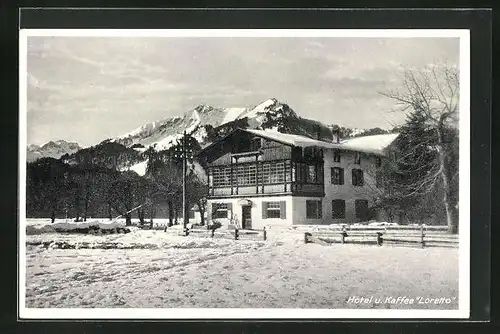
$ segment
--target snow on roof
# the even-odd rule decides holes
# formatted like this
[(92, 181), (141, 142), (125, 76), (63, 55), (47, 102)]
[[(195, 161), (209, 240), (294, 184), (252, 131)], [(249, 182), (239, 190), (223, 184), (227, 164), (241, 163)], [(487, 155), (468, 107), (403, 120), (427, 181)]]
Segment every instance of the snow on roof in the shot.
[(290, 145), (303, 147), (314, 146), (326, 148), (350, 150), (381, 155), (385, 154), (384, 150), (395, 140), (398, 134), (383, 134), (379, 135), (363, 136), (344, 140), (339, 143), (328, 142), (314, 139), (305, 136), (281, 133), (275, 130), (262, 130), (246, 129), (245, 131), (267, 138)]
[(299, 135), (281, 133), (273, 129), (264, 130), (246, 129), (244, 131), (263, 137), (290, 145), (303, 147), (314, 146), (322, 147), (327, 148), (334, 148), (338, 146), (336, 144), (323, 141), (317, 140), (307, 137)]
[(202, 152), (213, 146), (216, 142), (221, 141), (236, 131), (244, 131), (252, 134), (288, 145), (300, 147), (318, 147), (330, 149), (337, 149), (362, 152), (379, 155), (386, 155), (385, 149), (394, 141), (399, 134), (386, 134), (358, 137), (344, 140), (339, 143), (319, 140), (314, 139), (300, 135), (281, 133), (274, 129), (259, 130), (253, 129), (238, 129), (227, 135), (223, 138), (210, 144), (202, 149)]
[(385, 134), (366, 136), (362, 136), (344, 140), (338, 144), (344, 149), (369, 153), (384, 155), (385, 153), (385, 149), (396, 139), (399, 134), (397, 133), (393, 133), (389, 134)]

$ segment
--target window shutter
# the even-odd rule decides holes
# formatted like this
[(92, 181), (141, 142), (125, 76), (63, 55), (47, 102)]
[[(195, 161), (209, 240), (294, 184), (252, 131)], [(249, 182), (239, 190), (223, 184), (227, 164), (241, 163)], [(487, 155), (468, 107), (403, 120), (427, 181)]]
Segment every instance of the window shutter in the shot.
[(318, 219), (321, 219), (322, 217), (322, 201), (318, 201), (317, 204), (318, 202)]
[(216, 203), (212, 203), (211, 207), (211, 211), (210, 216), (212, 218), (214, 218), (214, 216), (217, 210), (217, 206)]
[(267, 202), (262, 202), (262, 219), (267, 219)]
[(228, 218), (232, 218), (232, 203), (227, 203), (227, 208)]
[(357, 171), (358, 171), (357, 169), (353, 169), (352, 172), (352, 183), (354, 186), (358, 186), (359, 184), (358, 174)]
[(343, 185), (344, 183), (344, 169), (342, 168), (339, 169), (340, 179), (340, 185)]
[(280, 219), (286, 219), (286, 202), (284, 201), (280, 201)]

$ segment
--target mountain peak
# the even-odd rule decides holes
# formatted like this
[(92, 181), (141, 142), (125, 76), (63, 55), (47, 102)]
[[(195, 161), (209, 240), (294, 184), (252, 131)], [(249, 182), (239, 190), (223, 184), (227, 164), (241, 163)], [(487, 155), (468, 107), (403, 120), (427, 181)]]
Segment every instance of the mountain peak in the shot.
[(58, 140), (52, 141), (52, 140), (41, 146), (30, 144), (27, 148), (27, 161), (29, 162), (45, 157), (59, 158), (65, 154), (70, 154), (75, 152), (81, 149), (80, 145), (75, 142), (68, 142), (64, 140)]
[(201, 104), (194, 108), (194, 111), (201, 113), (206, 113), (211, 111), (216, 109), (218, 109), (210, 105), (205, 104)]
[(262, 110), (269, 108), (274, 105), (278, 104), (280, 102), (275, 98), (271, 98), (262, 102), (253, 108), (254, 109), (264, 109)]

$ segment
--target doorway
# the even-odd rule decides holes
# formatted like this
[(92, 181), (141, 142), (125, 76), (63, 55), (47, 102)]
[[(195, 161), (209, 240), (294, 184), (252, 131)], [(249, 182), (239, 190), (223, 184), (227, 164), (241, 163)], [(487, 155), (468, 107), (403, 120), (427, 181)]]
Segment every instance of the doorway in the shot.
[(251, 205), (243, 205), (242, 208), (242, 228), (245, 229), (251, 229), (252, 225), (251, 218)]

